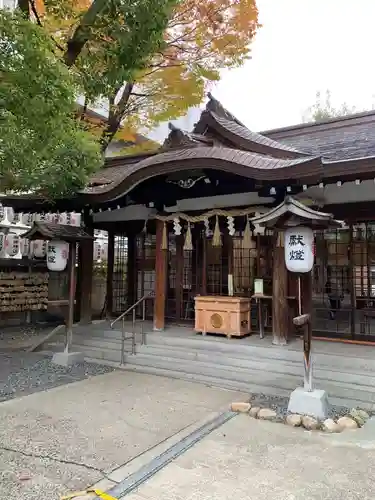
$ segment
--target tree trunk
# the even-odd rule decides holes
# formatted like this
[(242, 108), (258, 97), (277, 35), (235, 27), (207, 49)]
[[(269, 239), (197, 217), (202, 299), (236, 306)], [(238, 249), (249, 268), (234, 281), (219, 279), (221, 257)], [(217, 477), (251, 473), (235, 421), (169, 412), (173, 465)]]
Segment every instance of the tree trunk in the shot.
[(83, 16), (73, 35), (67, 43), (67, 49), (64, 55), (64, 61), (67, 66), (70, 67), (74, 64), (86, 43), (88, 42), (91, 36), (91, 29), (95, 22), (97, 16), (108, 6), (108, 0), (94, 0), (91, 5)]
[(117, 105), (112, 106), (113, 110), (110, 106), (110, 111), (107, 124), (102, 134), (100, 141), (101, 148), (102, 152), (106, 152), (105, 151), (120, 127), (124, 115), (134, 86), (134, 82), (128, 82), (125, 86), (121, 97)]

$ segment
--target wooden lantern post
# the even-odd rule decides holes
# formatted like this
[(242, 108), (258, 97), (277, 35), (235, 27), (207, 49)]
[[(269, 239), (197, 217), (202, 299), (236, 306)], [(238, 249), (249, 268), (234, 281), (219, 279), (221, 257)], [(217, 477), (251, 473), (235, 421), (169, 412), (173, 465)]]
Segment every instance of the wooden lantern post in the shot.
[[(322, 229), (339, 225), (333, 218), (331, 214), (316, 211), (308, 207), (288, 196), (281, 204), (267, 213), (252, 219), (252, 223), (271, 228), (277, 232), (284, 231), (284, 260), (287, 270), (298, 275), (298, 295), (299, 315), (293, 319), (293, 324), (304, 329), (303, 355), (304, 363), (304, 386), (292, 392), (289, 402), (288, 410), (295, 413), (308, 413), (319, 418), (327, 416), (328, 401), (326, 392), (313, 389), (311, 344), (312, 332), (312, 278), (311, 274), (314, 262), (314, 240), (313, 229)], [(282, 314), (281, 308), (273, 306), (276, 313)], [(272, 300), (277, 302), (279, 296), (275, 293)], [(279, 317), (274, 319), (274, 325), (278, 325)], [(274, 265), (280, 266), (281, 262), (277, 261)]]
[(22, 236), (31, 240), (45, 240), (50, 241), (52, 240), (69, 243), (68, 267), (69, 283), (68, 312), (66, 323), (66, 338), (64, 351), (59, 353), (55, 353), (52, 360), (54, 363), (67, 366), (83, 360), (82, 353), (70, 352), (73, 340), (74, 303), (75, 296), (76, 266), (76, 251), (77, 243), (89, 242), (93, 237), (85, 232), (81, 227), (51, 223), (38, 222), (34, 222), (33, 227)]

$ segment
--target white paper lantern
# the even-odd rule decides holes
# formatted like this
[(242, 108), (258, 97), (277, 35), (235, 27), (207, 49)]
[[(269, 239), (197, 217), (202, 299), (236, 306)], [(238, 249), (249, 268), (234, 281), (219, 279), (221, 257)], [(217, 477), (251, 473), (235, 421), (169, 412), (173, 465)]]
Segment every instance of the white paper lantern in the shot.
[(5, 207), (1, 206), (0, 209), (0, 226), (10, 226), (13, 219), (13, 213), (14, 215), (13, 209), (9, 207)]
[(17, 234), (13, 233), (9, 233), (6, 237), (6, 251), (10, 257), (18, 259), (21, 259), (22, 257), (20, 246), (20, 238)]
[(303, 273), (311, 272), (314, 262), (314, 252), (313, 248), (314, 244), (314, 236), (311, 228), (303, 226), (299, 226), (295, 227), (289, 228), (285, 231), (285, 261), (287, 269), (292, 272)]
[(6, 235), (4, 232), (0, 232), (0, 257), (3, 258), (8, 258), (9, 256), (6, 250), (7, 248), (7, 244)]
[(39, 214), (35, 214), (34, 220), (38, 222), (47, 222), (47, 214), (43, 213), (37, 213)]
[(13, 220), (13, 224), (17, 225), (18, 226), (24, 226), (22, 222), (22, 213), (16, 212), (14, 214)]
[(68, 223), (68, 214), (65, 212), (60, 214), (59, 215), (58, 223), (63, 225), (67, 225)]
[(81, 224), (81, 214), (76, 212), (72, 212), (71, 215), (71, 219), (70, 223), (72, 226), (79, 227)]
[(27, 257), (29, 257), (31, 249), (30, 243), (31, 243), (29, 239), (25, 238), (21, 238), (20, 243), (20, 248), (22, 256)]
[(53, 241), (48, 242), (47, 249), (47, 266), (49, 270), (56, 271), (63, 271), (66, 267), (68, 259), (69, 253), (69, 244), (64, 241), (51, 240)]
[(34, 257), (39, 258), (43, 258), (46, 256), (47, 246), (47, 242), (43, 240), (34, 240), (32, 243), (32, 253)]
[(33, 222), (33, 214), (31, 213), (23, 213), (21, 219), (23, 224), (27, 226), (31, 226)]

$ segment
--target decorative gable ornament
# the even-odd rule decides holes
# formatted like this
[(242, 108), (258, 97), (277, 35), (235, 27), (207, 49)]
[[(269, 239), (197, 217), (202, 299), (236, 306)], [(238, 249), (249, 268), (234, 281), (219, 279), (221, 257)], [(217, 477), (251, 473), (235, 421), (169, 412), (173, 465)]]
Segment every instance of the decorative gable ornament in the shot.
[(297, 226), (295, 227), (290, 227), (285, 230), (285, 238), (284, 242), (285, 256), (285, 261), (287, 269), (291, 272), (300, 273), (307, 273), (312, 270), (314, 262), (314, 236), (313, 231), (310, 227), (302, 226)]

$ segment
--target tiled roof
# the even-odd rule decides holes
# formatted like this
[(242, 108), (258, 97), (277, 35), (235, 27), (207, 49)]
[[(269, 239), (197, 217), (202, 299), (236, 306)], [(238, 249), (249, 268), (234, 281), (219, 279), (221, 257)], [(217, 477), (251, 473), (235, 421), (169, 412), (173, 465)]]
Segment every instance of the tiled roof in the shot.
[(311, 155), (317, 155), (333, 161), (370, 157), (375, 156), (375, 111), (370, 111), (324, 122), (311, 124), (305, 124), (266, 131), (261, 134), (280, 142), (288, 146), (294, 147)]
[(291, 146), (287, 145), (255, 132), (253, 132), (243, 125), (240, 124), (222, 117), (211, 111), (211, 116), (216, 123), (227, 132), (238, 139), (242, 139), (241, 146), (247, 150), (264, 154), (266, 153), (272, 156), (286, 158), (286, 157), (293, 158), (308, 156), (308, 154), (302, 152)]
[(32, 240), (39, 239), (49, 239), (47, 240), (55, 239), (64, 240), (70, 242), (78, 242), (84, 240), (89, 240), (94, 238), (84, 231), (81, 227), (75, 226), (65, 225), (50, 223), (38, 222), (34, 222), (33, 226), (27, 232), (22, 235), (23, 238), (27, 238)]
[[(322, 165), (319, 158), (308, 157), (296, 159), (288, 159), (272, 158), (254, 153), (223, 147), (202, 147), (172, 150), (148, 157), (138, 162), (130, 165), (126, 164), (123, 168), (115, 167), (104, 169), (106, 183), (99, 185), (92, 185), (86, 188), (83, 192), (87, 194), (103, 194), (109, 192), (117, 186), (128, 180), (129, 186), (140, 178), (147, 178), (153, 175), (160, 175), (174, 171), (177, 167), (181, 170), (200, 167), (205, 168), (218, 168), (259, 180), (282, 180), (286, 178), (307, 178), (322, 175)], [(306, 165), (304, 169), (299, 168), (302, 164)]]
[(205, 134), (211, 129), (220, 137), (224, 138), (236, 147), (240, 149), (274, 157), (275, 158), (299, 158), (309, 156), (308, 154), (300, 151), (295, 148), (276, 141), (257, 133), (251, 131), (233, 115), (217, 100), (210, 94), (208, 94), (209, 98), (205, 111), (202, 112), (200, 119), (196, 124), (194, 129), (194, 133)]

